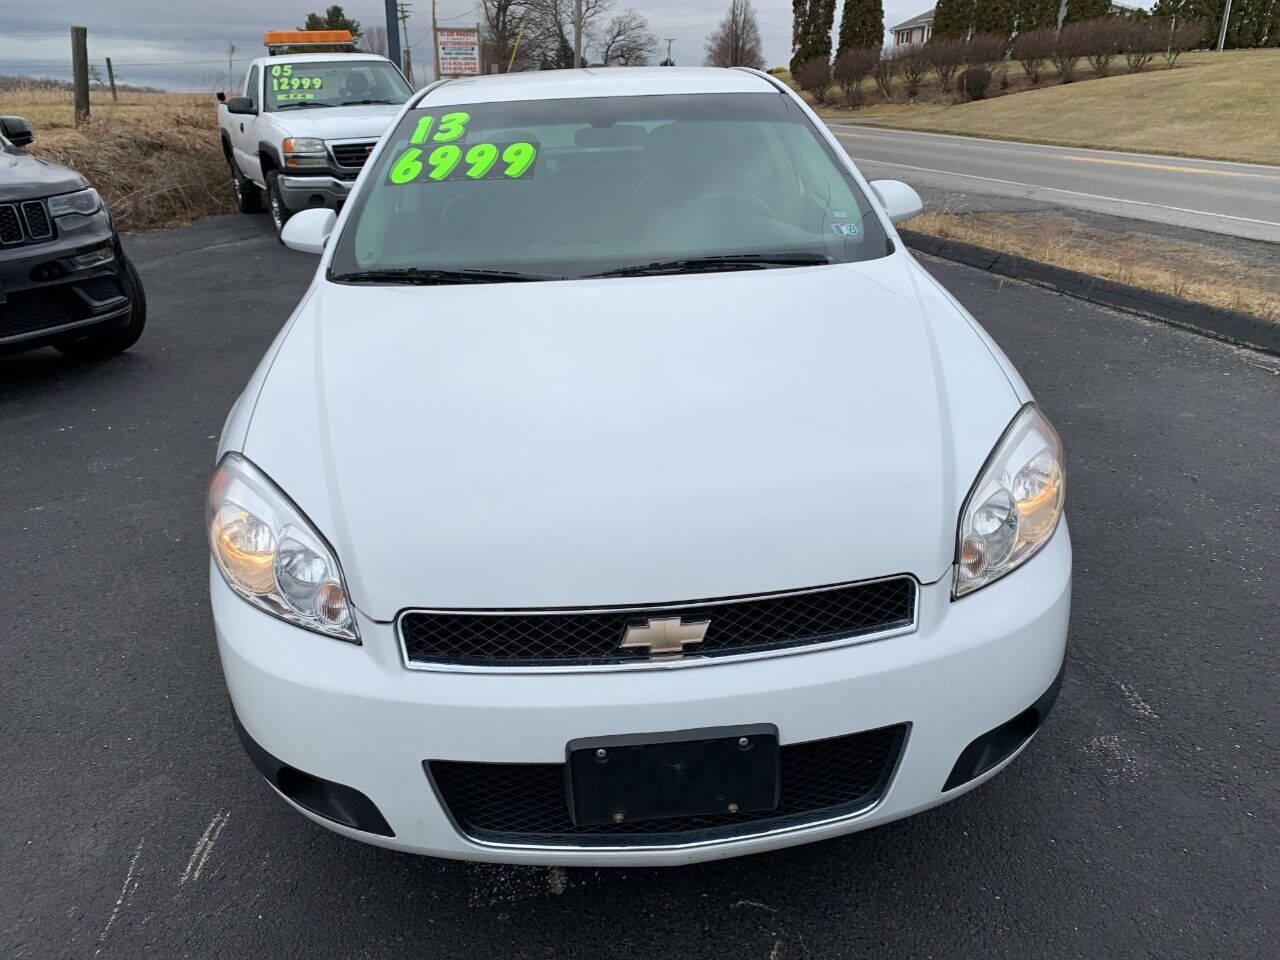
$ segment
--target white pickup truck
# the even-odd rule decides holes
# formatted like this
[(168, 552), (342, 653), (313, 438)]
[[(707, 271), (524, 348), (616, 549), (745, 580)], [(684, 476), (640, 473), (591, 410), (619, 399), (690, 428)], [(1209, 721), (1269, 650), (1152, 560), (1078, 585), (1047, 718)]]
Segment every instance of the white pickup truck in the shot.
[(218, 95), (222, 149), (229, 164), (239, 210), (248, 214), (262, 211), (264, 198), (278, 235), (292, 213), (311, 207), (340, 208), (366, 159), (412, 90), (394, 63), (378, 55), (339, 52), (283, 55), (256, 58), (248, 68), (240, 95)]

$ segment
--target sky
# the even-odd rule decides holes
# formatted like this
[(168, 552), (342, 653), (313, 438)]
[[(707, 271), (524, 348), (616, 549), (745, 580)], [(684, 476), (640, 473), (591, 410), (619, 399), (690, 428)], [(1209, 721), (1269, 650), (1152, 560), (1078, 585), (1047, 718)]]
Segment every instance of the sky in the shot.
[[(104, 57), (111, 56), (118, 81), (177, 90), (210, 91), (226, 87), (228, 43), (237, 47), (232, 70), (238, 81), (248, 60), (264, 53), (261, 43), (264, 29), (296, 29), (310, 10), (321, 10), (330, 0), (149, 0), (0, 0), (0, 74), (20, 74), (70, 78), (69, 25), (87, 26), (89, 58), (102, 69)], [(677, 65), (701, 65), (706, 37), (715, 28), (728, 6), (728, 0), (612, 0), (616, 10), (632, 6), (647, 17), (652, 32), (661, 39), (659, 57), (665, 50), (665, 38), (673, 38), (672, 53)], [(791, 0), (754, 0), (765, 48), (766, 66), (786, 65), (790, 57)], [(430, 78), (430, 0), (413, 0), (408, 30), (418, 83)], [(440, 25), (474, 25), (480, 9), (471, 0), (438, 0)], [(383, 0), (351, 0), (343, 5), (348, 14), (367, 26), (385, 23)], [(885, 0), (886, 28), (914, 16), (930, 7), (928, 0)], [(279, 14), (295, 4), (297, 12)]]

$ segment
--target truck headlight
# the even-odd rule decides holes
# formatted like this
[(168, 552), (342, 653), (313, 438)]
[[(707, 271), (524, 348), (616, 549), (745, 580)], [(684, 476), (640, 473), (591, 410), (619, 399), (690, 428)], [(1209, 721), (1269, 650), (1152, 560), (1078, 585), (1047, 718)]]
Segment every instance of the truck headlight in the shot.
[(1008, 574), (1034, 556), (1052, 538), (1062, 514), (1065, 495), (1065, 476), (1062, 445), (1056, 431), (1035, 404), (1029, 404), (1021, 409), (1001, 438), (970, 491), (960, 515), (957, 538), (957, 561), (952, 597), (959, 598)]
[(353, 609), (337, 559), (329, 545), (288, 497), (248, 460), (236, 453), (227, 453), (212, 477), (206, 507), (206, 521), (213, 557), (227, 584), (245, 600), (267, 613), (294, 624), (328, 636), (359, 643)]
[(47, 203), (51, 216), (58, 217), (72, 215), (89, 216), (95, 214), (102, 206), (101, 199), (97, 191), (91, 187), (76, 192), (49, 197)]
[(324, 140), (316, 138), (288, 138), (283, 141), (284, 161), (287, 168), (327, 166), (327, 162)]

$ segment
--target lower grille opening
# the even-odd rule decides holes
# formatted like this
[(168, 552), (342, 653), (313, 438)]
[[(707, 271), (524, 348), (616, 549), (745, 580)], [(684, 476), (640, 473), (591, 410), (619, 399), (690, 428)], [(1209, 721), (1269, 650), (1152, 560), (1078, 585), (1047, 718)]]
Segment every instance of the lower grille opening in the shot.
[(566, 794), (565, 764), (509, 764), (430, 760), (423, 763), (443, 805), (462, 834), (478, 841), (531, 846), (650, 846), (694, 843), (759, 834), (851, 814), (875, 804), (887, 789), (905, 742), (909, 724), (901, 724), (834, 738), (781, 746), (781, 797), (777, 808), (766, 812), (684, 817), (580, 827), (571, 820)]

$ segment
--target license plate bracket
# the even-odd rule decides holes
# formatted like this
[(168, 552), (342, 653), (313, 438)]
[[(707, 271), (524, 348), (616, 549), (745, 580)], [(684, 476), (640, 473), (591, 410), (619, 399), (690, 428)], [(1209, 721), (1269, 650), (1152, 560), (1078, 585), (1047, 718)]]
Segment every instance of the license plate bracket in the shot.
[(668, 818), (770, 811), (778, 806), (780, 791), (778, 730), (772, 723), (577, 739), (566, 745), (566, 791), (571, 818), (578, 827)]

